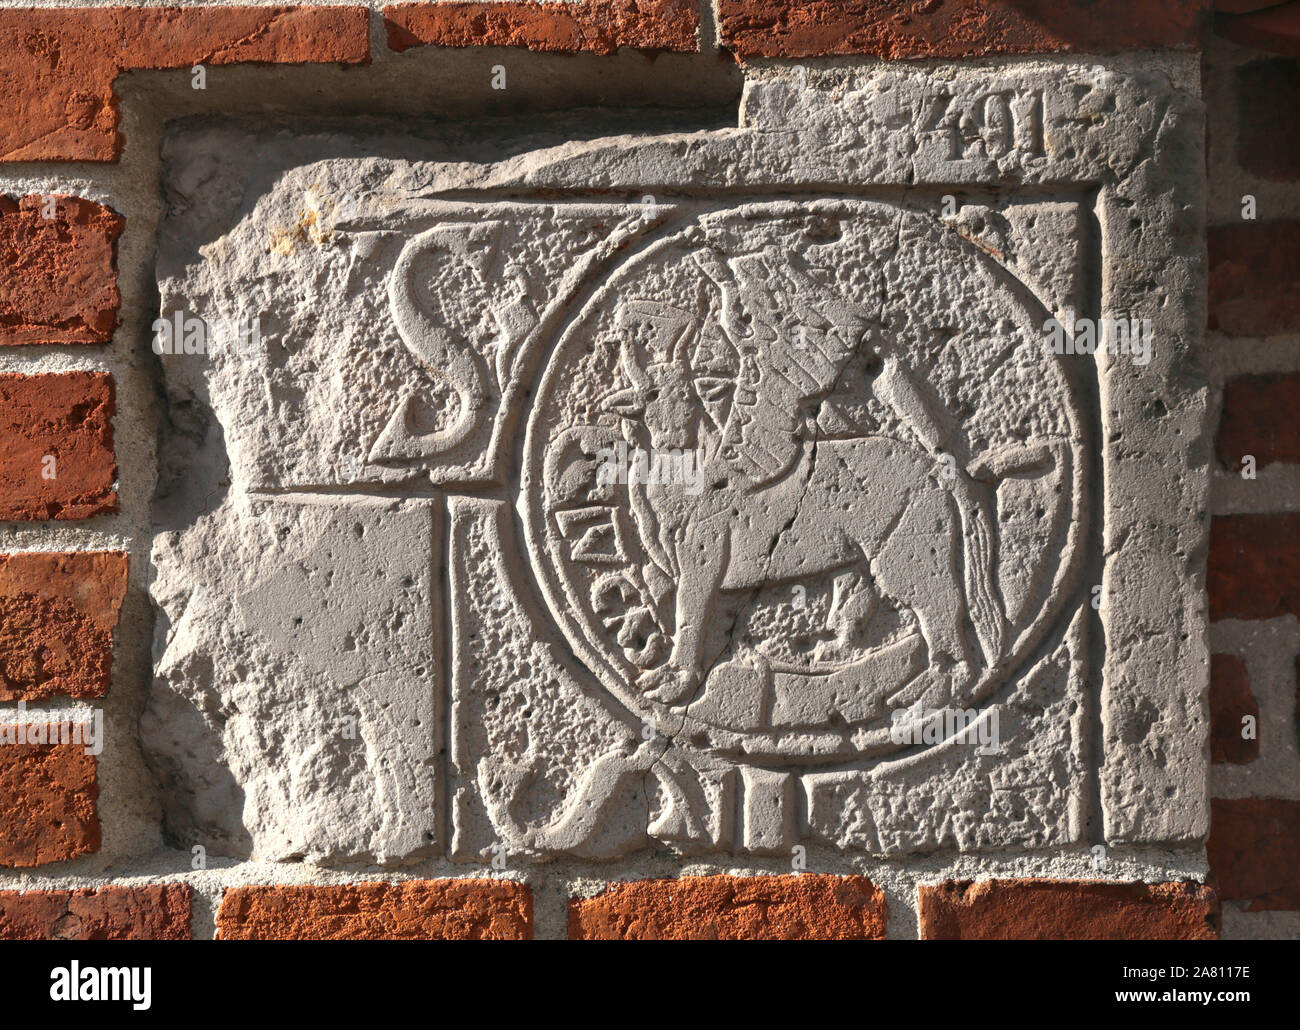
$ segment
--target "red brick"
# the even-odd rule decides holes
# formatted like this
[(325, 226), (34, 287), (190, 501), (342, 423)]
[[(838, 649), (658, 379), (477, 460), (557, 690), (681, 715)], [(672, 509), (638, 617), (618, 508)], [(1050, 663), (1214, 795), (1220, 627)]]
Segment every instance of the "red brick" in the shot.
[[(97, 809), (98, 787), (95, 756), (85, 754), (86, 747), (75, 734), (59, 724), (0, 724), (0, 866), (29, 867), (60, 861), (100, 850), (101, 837)], [(30, 743), (32, 733), (41, 732), (55, 743)], [(19, 732), (27, 734), (27, 742), (20, 742)]]
[(883, 892), (865, 877), (802, 874), (775, 876), (711, 876), (648, 880), (614, 884), (594, 898), (572, 899), (569, 905), (569, 939), (589, 940), (884, 939), (888, 909)]
[[(36, 375), (0, 374), (0, 520), (79, 519), (118, 511), (111, 417), (115, 414), (114, 382), (110, 373), (72, 372)], [(47, 454), (55, 457), (54, 479), (43, 478)]]
[(1236, 71), (1237, 106), (1238, 110), (1237, 162), (1246, 171), (1262, 179), (1283, 182), (1300, 180), (1300, 134), (1295, 133), (1296, 113), (1300, 108), (1300, 60), (1286, 58), (1272, 58), (1250, 62)]
[(126, 590), (128, 562), (124, 552), (30, 552), (0, 555), (0, 701), (33, 701), (60, 695), (78, 698), (97, 698), (107, 694), (111, 676), (112, 640)]
[(1272, 799), (1211, 800), (1211, 829), (1207, 850), (1211, 870), (1223, 899), (1248, 902), (1247, 911), (1300, 910), (1300, 801)]
[(1214, 0), (1214, 8), (1217, 13), (1246, 13), (1280, 5), (1288, 2), (1288, 0)]
[(952, 881), (919, 887), (919, 921), (923, 940), (1198, 940), (1217, 939), (1220, 925), (1219, 902), (1212, 887), (1186, 882), (1148, 884), (1026, 879), (1022, 880)]
[(540, 51), (614, 53), (620, 47), (657, 51), (692, 51), (697, 50), (698, 0), (597, 0), (533, 2), (490, 2), (446, 2), (395, 4), (383, 8), (389, 48), (399, 52), (423, 44), (453, 47), (510, 46)]
[(368, 10), (359, 6), (221, 6), (137, 7), (0, 9), (0, 88), (0, 161), (70, 160), (113, 161), (120, 155), (122, 142), (117, 130), (119, 114), (113, 83), (119, 72), (136, 69), (187, 68), (194, 64), (364, 62), (369, 59)]
[(1287, 220), (1212, 227), (1208, 233), (1209, 279), (1209, 327), (1233, 335), (1263, 335), (1300, 331), (1300, 221)]
[(1070, 51), (1113, 51), (1143, 48), (1189, 48), (1195, 46), (1209, 9), (1206, 0), (1094, 0), (1086, 5), (1058, 0), (822, 0), (718, 0), (720, 43), (741, 57), (804, 57), (862, 54), (891, 59), (944, 58)]
[[(1211, 729), (1210, 736), (1212, 764), (1246, 764), (1258, 758), (1260, 748), (1258, 719), (1259, 713), (1258, 704), (1251, 690), (1245, 662), (1236, 655), (1218, 654), (1211, 656), (1210, 697)], [(1257, 735), (1251, 739), (1242, 739), (1244, 716), (1253, 716)]]
[[(92, 201), (78, 197), (30, 195), (19, 200), (0, 196), (0, 263), (7, 271), (0, 283), (0, 346), (24, 344), (95, 344), (111, 342), (120, 298), (116, 278), (116, 243), (125, 222), (120, 215)], [(52, 200), (53, 218), (44, 217), (48, 199)]]
[(60, 890), (0, 891), (0, 940), (186, 940), (191, 938), (191, 889), (186, 884), (134, 886), (108, 886), (97, 889)]
[(1300, 513), (1219, 516), (1212, 519), (1207, 569), (1210, 619), (1267, 619), (1289, 614), (1300, 615)]
[(1253, 455), (1260, 467), (1272, 463), (1300, 464), (1300, 374), (1287, 374), (1243, 376), (1229, 381), (1225, 387), (1216, 447), (1220, 461), (1235, 471), (1240, 471), (1242, 456)]
[(1289, 56), (1300, 56), (1300, 0), (1291, 0), (1253, 13), (1233, 14), (1225, 12), (1217, 14), (1214, 21), (1214, 29), (1217, 34), (1245, 46)]
[(529, 887), (511, 881), (480, 879), (450, 879), (394, 883), (370, 882), (342, 885), (291, 885), (235, 887), (225, 891), (217, 917), (219, 939), (338, 939), (397, 940), (436, 939), (461, 940), (478, 939), (523, 940), (532, 938), (532, 901)]

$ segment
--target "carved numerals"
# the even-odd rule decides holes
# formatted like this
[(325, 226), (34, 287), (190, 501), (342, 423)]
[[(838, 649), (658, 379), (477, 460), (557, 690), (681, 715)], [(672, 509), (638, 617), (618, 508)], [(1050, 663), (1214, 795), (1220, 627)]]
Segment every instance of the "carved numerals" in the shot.
[(1043, 98), (1041, 90), (1014, 91), (1008, 90), (970, 97), (941, 92), (929, 98), (917, 123), (916, 130), (949, 160), (1001, 159), (1014, 152), (1027, 156), (1043, 155)]

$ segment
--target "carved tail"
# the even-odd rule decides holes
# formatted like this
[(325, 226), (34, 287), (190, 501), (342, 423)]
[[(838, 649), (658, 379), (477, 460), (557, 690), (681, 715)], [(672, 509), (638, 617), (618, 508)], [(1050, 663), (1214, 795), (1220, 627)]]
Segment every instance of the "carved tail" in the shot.
[[(580, 851), (600, 825), (606, 807), (625, 785), (642, 781), (659, 760), (664, 749), (661, 743), (651, 740), (629, 754), (617, 748), (601, 756), (590, 765), (561, 810), (547, 824), (540, 826), (518, 820), (511, 812), (511, 806), (532, 779), (534, 771), (530, 764), (501, 757), (485, 757), (478, 763), (477, 776), (493, 826), (508, 845), (521, 849), (572, 852)], [(503, 801), (497, 795), (501, 792), (488, 788), (494, 782), (505, 782), (507, 798)]]
[(994, 535), (986, 507), (976, 498), (974, 485), (963, 477), (958, 477), (953, 490), (960, 514), (964, 542), (963, 561), (966, 599), (970, 617), (987, 664), (991, 668), (996, 667), (1003, 655), (1006, 626), (1002, 605), (993, 578), (996, 562)]
[[(1003, 606), (994, 579), (996, 567), (996, 539), (987, 508), (979, 496), (980, 486), (959, 472), (950, 483), (962, 527), (964, 583), (967, 608), (988, 667), (995, 667), (1002, 659), (1007, 628)], [(912, 384), (896, 357), (887, 357), (876, 380), (874, 391), (910, 428), (927, 451), (937, 459), (942, 456), (952, 433), (951, 425)], [(1030, 459), (1021, 448), (1010, 448), (1007, 454), (985, 456), (1006, 460), (995, 468), (977, 461), (966, 470), (972, 478), (992, 485), (1010, 471), (1024, 466)]]
[(954, 492), (961, 515), (965, 548), (965, 581), (970, 615), (989, 665), (994, 666), (1002, 658), (1007, 627), (1003, 609), (993, 577), (996, 568), (995, 539), (987, 508), (978, 498), (979, 483), (991, 489), (1008, 476), (1039, 471), (1062, 461), (1063, 453), (1059, 443), (1033, 445), (1009, 445), (984, 453), (969, 464), (966, 471), (971, 478), (958, 477)]

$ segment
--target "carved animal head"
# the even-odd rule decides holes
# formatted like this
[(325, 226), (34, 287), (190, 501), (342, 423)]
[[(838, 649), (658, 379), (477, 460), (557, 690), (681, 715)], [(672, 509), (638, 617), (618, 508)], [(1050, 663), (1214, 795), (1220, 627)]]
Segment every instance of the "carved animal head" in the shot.
[[(633, 432), (654, 451), (689, 450), (704, 447), (721, 435), (735, 381), (728, 377), (694, 372), (691, 360), (691, 346), (698, 334), (700, 321), (687, 313), (663, 304), (642, 301), (626, 303), (618, 316), (623, 333), (620, 345), (620, 368), (630, 385), (606, 397), (603, 406), (635, 427)], [(660, 360), (647, 360), (646, 350), (639, 342), (637, 329), (648, 325), (659, 344)]]

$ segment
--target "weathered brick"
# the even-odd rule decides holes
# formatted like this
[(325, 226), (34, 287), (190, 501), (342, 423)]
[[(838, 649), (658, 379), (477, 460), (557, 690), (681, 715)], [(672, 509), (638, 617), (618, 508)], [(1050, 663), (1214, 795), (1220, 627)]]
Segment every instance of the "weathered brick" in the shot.
[(115, 161), (123, 143), (117, 131), (119, 106), (112, 85), (119, 72), (137, 69), (185, 68), (195, 64), (361, 62), (369, 60), (368, 10), (359, 6), (242, 6), (140, 7), (0, 9), (0, 84), (0, 161), (68, 160)]
[(1286, 374), (1242, 376), (1231, 380), (1225, 385), (1222, 410), (1216, 446), (1219, 458), (1227, 466), (1239, 470), (1242, 456), (1253, 455), (1259, 466), (1277, 462), (1292, 464), (1300, 463), (1300, 374)]
[(1212, 227), (1208, 233), (1209, 277), (1209, 327), (1231, 335), (1263, 335), (1300, 331), (1300, 221), (1287, 220)]
[(784, 0), (718, 0), (720, 42), (741, 57), (803, 57), (862, 54), (891, 59), (943, 58), (1067, 51), (1112, 51), (1139, 48), (1187, 48), (1195, 45), (1209, 6), (1206, 0), (1100, 0), (1087, 4), (1061, 3), (1057, 0), (957, 0), (900, 4), (891, 0), (810, 0), (792, 5)]
[(1300, 801), (1262, 798), (1233, 800), (1213, 798), (1211, 830), (1207, 846), (1210, 868), (1223, 899), (1248, 902), (1247, 911), (1300, 910)]
[(1235, 14), (1246, 13), (1280, 5), (1289, 1), (1287, 0), (1214, 0), (1214, 10), (1218, 13), (1230, 13)]
[(919, 919), (922, 939), (1143, 940), (1178, 939), (1217, 939), (1220, 925), (1219, 901), (1212, 887), (1186, 882), (1148, 884), (1026, 879), (1022, 880), (952, 881), (919, 887)]
[[(1251, 690), (1245, 662), (1239, 656), (1224, 654), (1211, 655), (1210, 700), (1211, 722), (1211, 761), (1215, 764), (1245, 764), (1253, 761), (1259, 756), (1260, 744), (1258, 733), (1258, 704)], [(1243, 739), (1243, 719), (1246, 715), (1253, 717), (1256, 724), (1256, 735), (1250, 739)]]
[(0, 555), (0, 701), (32, 701), (59, 695), (80, 698), (103, 697), (108, 691), (111, 675), (112, 641), (126, 589), (128, 562), (124, 552), (30, 552)]
[[(109, 373), (73, 372), (35, 375), (0, 374), (0, 520), (79, 519), (117, 511), (116, 477), (111, 417), (115, 414), (114, 380)], [(53, 471), (53, 478), (46, 478), (47, 470)], [(52, 468), (45, 458), (54, 457)]]
[(542, 51), (614, 53), (620, 46), (645, 50), (695, 51), (699, 18), (698, 0), (583, 0), (579, 2), (519, 2), (490, 0), (486, 2), (447, 2), (396, 4), (383, 8), (389, 48), (399, 51), (424, 44), (455, 47), (484, 46), (510, 46)]
[(341, 885), (290, 885), (237, 887), (226, 890), (216, 919), (220, 939), (490, 939), (519, 940), (532, 938), (532, 899), (529, 887), (511, 881), (480, 879), (451, 879), (394, 883), (372, 882)]
[(0, 283), (0, 345), (37, 344), (105, 344), (112, 339), (120, 297), (116, 279), (116, 243), (125, 222), (121, 216), (99, 204), (81, 197), (29, 195), (18, 200), (0, 196), (0, 263), (7, 271)]
[(1237, 105), (1238, 111), (1237, 162), (1243, 169), (1260, 178), (1273, 181), (1288, 181), (1300, 179), (1300, 135), (1294, 131), (1296, 112), (1300, 107), (1300, 60), (1275, 58), (1251, 62), (1239, 68), (1236, 74)]
[(0, 891), (0, 940), (185, 940), (191, 938), (191, 887), (181, 884), (106, 887), (95, 889), (11, 891)]
[[(97, 808), (98, 788), (95, 757), (86, 753), (86, 746), (65, 728), (69, 724), (0, 723), (0, 814), (0, 866), (31, 867), (64, 860), (99, 850), (101, 837)], [(34, 733), (55, 743), (31, 743)]]
[(1284, 55), (1300, 56), (1300, 0), (1292, 0), (1237, 15), (1226, 10), (1216, 14), (1214, 28), (1216, 33), (1239, 44)]
[(770, 876), (712, 876), (647, 880), (614, 884), (596, 897), (569, 901), (569, 938), (586, 940), (717, 939), (884, 939), (888, 909), (883, 892), (863, 876), (806, 875)]
[(1269, 619), (1290, 613), (1300, 615), (1300, 513), (1219, 516), (1212, 520), (1207, 568), (1210, 619)]

